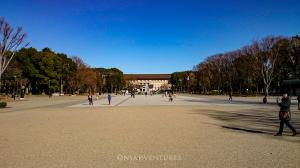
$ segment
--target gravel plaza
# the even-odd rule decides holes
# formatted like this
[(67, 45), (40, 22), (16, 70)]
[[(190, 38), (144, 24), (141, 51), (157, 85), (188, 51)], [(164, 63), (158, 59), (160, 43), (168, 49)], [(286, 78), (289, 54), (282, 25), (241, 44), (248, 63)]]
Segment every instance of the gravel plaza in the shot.
[[(300, 153), (299, 136), (293, 137), (286, 127), (283, 137), (276, 137), (272, 136), (277, 132), (279, 124), (278, 116), (278, 108), (275, 102), (275, 98), (270, 98), (270, 103), (266, 105), (261, 103), (261, 97), (234, 97), (233, 102), (229, 103), (226, 96), (201, 96), (177, 95), (173, 102), (169, 102), (167, 98), (160, 95), (150, 96), (138, 95), (134, 98), (121, 95), (113, 96), (111, 105), (107, 104), (106, 95), (102, 95), (98, 100), (94, 100), (94, 106), (89, 106), (85, 96), (65, 96), (48, 98), (47, 96), (31, 96), (22, 101), (10, 102), (8, 108), (0, 110), (0, 167), (146, 167), (252, 167), (298, 167), (300, 163), (299, 159)], [(293, 100), (292, 111), (292, 122), (296, 129), (300, 129), (300, 114), (296, 107), (295, 100)]]

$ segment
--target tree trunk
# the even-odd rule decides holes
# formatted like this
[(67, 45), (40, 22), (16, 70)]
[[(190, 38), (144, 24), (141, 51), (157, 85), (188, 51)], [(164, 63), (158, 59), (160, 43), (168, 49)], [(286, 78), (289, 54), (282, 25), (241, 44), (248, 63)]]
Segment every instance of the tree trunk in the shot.
[(0, 92), (1, 94), (2, 84), (2, 77), (1, 79), (2, 75), (0, 75)]
[(269, 90), (270, 84), (265, 84), (264, 92), (265, 96), (263, 100), (263, 104), (264, 102), (266, 105), (267, 101), (267, 97), (269, 96)]

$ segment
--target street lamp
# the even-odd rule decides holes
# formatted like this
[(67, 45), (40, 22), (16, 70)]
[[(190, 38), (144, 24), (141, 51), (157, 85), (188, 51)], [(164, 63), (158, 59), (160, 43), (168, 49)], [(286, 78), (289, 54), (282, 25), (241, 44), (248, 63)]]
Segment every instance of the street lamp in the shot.
[[(102, 82), (104, 83), (102, 83), (104, 87), (106, 84), (106, 76), (108, 75), (102, 74), (102, 77), (103, 81)], [(102, 91), (102, 86), (101, 88), (101, 93)], [(108, 93), (108, 89), (106, 89), (107, 91)]]
[(49, 99), (51, 97), (50, 86), (51, 80), (50, 79), (48, 85), (48, 89)]
[(112, 79), (113, 73), (111, 71), (108, 76), (109, 76), (110, 80), (110, 86), (111, 84), (110, 88), (112, 90), (109, 92), (113, 93), (113, 86)]
[(189, 93), (190, 88), (189, 90), (189, 81), (190, 79), (188, 75), (186, 79), (187, 81), (187, 90)]
[[(113, 73), (110, 72), (109, 74), (104, 74), (101, 76), (105, 79), (105, 83), (106, 85), (107, 77), (109, 77), (110, 81), (110, 92), (113, 93), (113, 88), (112, 79)], [(108, 87), (107, 88), (107, 92), (109, 92)]]
[(13, 95), (14, 100), (16, 100), (16, 96), (17, 88), (17, 84), (16, 75), (14, 75), (14, 81), (15, 85), (14, 90), (14, 97)]
[(60, 79), (60, 97), (63, 93), (64, 94), (63, 90), (64, 84), (63, 79), (64, 75), (63, 77), (64, 74), (66, 78), (67, 77), (67, 73), (64, 71), (68, 71), (66, 70), (69, 69), (69, 65), (70, 67), (69, 63), (64, 62), (62, 65), (62, 73)]
[(183, 79), (179, 79), (181, 88), (181, 92), (182, 94), (182, 89)]

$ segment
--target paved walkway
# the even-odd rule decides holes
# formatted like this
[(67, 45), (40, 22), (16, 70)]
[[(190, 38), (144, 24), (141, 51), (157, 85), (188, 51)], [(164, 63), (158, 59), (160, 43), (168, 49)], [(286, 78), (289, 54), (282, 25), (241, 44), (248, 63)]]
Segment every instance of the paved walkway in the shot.
[[(259, 97), (254, 99), (252, 98), (235, 98), (235, 100), (231, 102), (228, 101), (227, 97), (222, 96), (222, 97), (218, 96), (214, 97), (215, 96), (196, 96), (178, 95), (174, 97), (173, 102), (170, 102), (168, 97), (165, 97), (161, 95), (146, 96), (144, 95), (136, 95), (134, 99), (127, 95), (126, 96), (120, 95), (113, 95), (111, 105), (108, 104), (107, 95), (103, 95), (98, 99), (94, 98), (93, 105), (95, 107), (103, 107), (126, 106), (166, 106), (164, 105), (171, 106), (175, 105), (180, 106), (190, 106), (205, 105), (234, 106), (247, 107), (251, 106), (255, 107), (257, 106), (264, 107), (268, 107), (273, 106), (274, 108), (275, 103), (275, 99), (271, 97), (267, 105), (262, 104)], [(77, 104), (72, 105), (69, 107), (89, 107), (89, 102), (86, 100)]]

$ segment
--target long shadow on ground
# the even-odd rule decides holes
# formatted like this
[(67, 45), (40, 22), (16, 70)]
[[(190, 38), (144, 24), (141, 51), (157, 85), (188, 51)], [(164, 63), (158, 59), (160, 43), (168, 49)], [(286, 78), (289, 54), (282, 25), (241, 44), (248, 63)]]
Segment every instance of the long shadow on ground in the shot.
[[(237, 111), (226, 111), (210, 110), (206, 110), (200, 109), (198, 110), (194, 110), (192, 114), (197, 114), (206, 115), (222, 122), (218, 125), (225, 129), (233, 131), (237, 131), (245, 133), (263, 134), (268, 135), (274, 135), (277, 131), (279, 127), (278, 112), (274, 111), (269, 111), (266, 109), (249, 109)], [(291, 122), (298, 132), (300, 132), (300, 111), (292, 111), (292, 118)], [(285, 125), (284, 132), (285, 136), (291, 136), (292, 132)], [(300, 142), (296, 136), (297, 142)]]
[[(268, 102), (267, 104), (263, 104), (262, 102), (255, 101), (239, 100), (233, 100), (230, 104), (228, 100), (216, 99), (183, 99), (183, 101), (190, 102), (208, 103), (213, 104), (226, 104), (224, 105), (232, 104), (236, 104), (240, 105), (243, 104), (254, 105), (258, 105), (267, 107), (269, 106), (273, 106), (277, 104), (276, 102)], [(295, 105), (295, 103), (292, 104)]]

